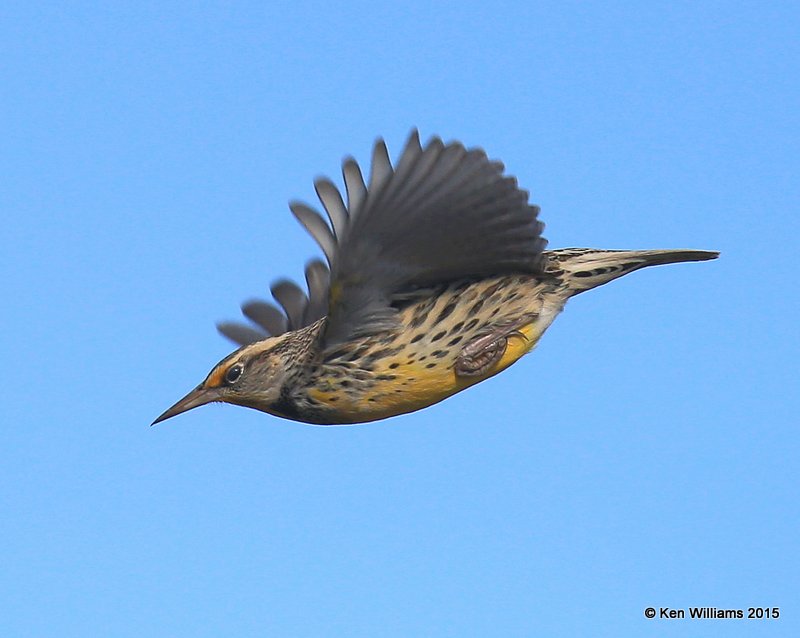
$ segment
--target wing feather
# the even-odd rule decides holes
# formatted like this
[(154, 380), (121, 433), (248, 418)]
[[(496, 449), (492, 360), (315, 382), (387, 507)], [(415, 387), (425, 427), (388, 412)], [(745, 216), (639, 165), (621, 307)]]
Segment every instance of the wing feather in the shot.
[(329, 263), (332, 263), (337, 251), (337, 246), (336, 239), (331, 229), (319, 213), (308, 206), (300, 202), (290, 202), (290, 209), (295, 216), (319, 245), (326, 257)]
[(284, 279), (273, 283), (270, 289), (273, 296), (282, 307), (287, 316), (288, 322), (288, 330), (292, 331), (301, 328), (304, 324), (303, 320), (308, 303), (308, 299), (306, 295), (298, 285), (289, 280)]
[(367, 195), (367, 189), (359, 166), (353, 158), (345, 158), (342, 169), (346, 190), (348, 202), (348, 208), (351, 219), (362, 206)]
[(216, 326), (219, 333), (240, 346), (245, 346), (266, 339), (269, 335), (263, 333), (249, 326), (235, 322), (219, 322)]
[(264, 330), (269, 335), (275, 336), (282, 334), (287, 331), (287, 318), (279, 309), (270, 303), (258, 300), (251, 300), (242, 305), (242, 311), (245, 316)]
[(306, 280), (309, 292), (309, 301), (305, 313), (304, 324), (308, 325), (321, 318), (327, 314), (330, 279), (330, 273), (327, 267), (324, 263), (318, 260), (310, 261), (306, 268), (305, 273)]
[(334, 236), (338, 238), (344, 236), (348, 223), (349, 214), (345, 206), (340, 192), (330, 180), (322, 178), (315, 181), (315, 189), (327, 213), (333, 227)]
[(379, 138), (376, 142), (373, 150), (372, 161), (372, 167), (368, 192), (368, 196), (374, 197), (379, 194), (381, 190), (391, 177), (393, 172), (386, 145), (383, 139)]

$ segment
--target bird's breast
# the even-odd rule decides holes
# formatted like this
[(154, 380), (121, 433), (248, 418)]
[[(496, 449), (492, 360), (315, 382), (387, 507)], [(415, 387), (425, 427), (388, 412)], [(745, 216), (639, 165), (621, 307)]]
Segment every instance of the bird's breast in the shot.
[[(556, 313), (543, 312), (541, 289), (536, 283), (523, 280), (510, 295), (504, 286), (489, 286), (490, 295), (486, 294), (487, 282), (481, 282), (482, 289), (462, 291), (456, 308), (452, 309), (453, 296), (444, 295), (424, 305), (424, 315), (419, 312), (422, 305), (407, 310), (401, 317), (403, 328), (394, 333), (353, 345), (347, 352), (324, 366), (308, 389), (308, 397), (325, 412), (330, 422), (351, 423), (375, 420), (410, 412), (429, 406), (499, 373), (532, 349)], [(511, 324), (519, 326), (507, 338), (507, 344), (501, 357), (481, 374), (473, 376), (460, 376), (453, 370), (464, 345), (493, 326)], [(530, 317), (530, 321), (520, 326), (520, 317)]]
[(384, 365), (366, 374), (362, 371), (354, 370), (349, 374), (322, 379), (309, 390), (309, 396), (315, 403), (323, 404), (334, 422), (352, 423), (376, 420), (415, 411), (429, 406), (501, 372), (515, 362), (534, 347), (539, 335), (534, 321), (508, 338), (506, 350), (500, 359), (483, 374), (474, 376), (458, 376), (453, 369), (458, 355), (457, 350), (442, 357), (434, 354), (442, 350), (418, 351), (419, 356), (410, 361), (389, 361)]

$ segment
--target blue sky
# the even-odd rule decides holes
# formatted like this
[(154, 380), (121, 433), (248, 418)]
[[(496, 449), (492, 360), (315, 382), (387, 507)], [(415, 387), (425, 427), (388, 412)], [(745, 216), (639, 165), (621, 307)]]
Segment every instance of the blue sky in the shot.
[[(10, 2), (0, 22), (0, 99), (3, 325), (0, 347), (7, 377), (0, 390), (4, 442), (0, 452), (0, 633), (4, 636), (390, 636), (798, 636), (799, 583), (797, 250), (800, 154), (799, 13), (792, 3), (650, 2), (365, 3), (164, 3)], [(514, 174), (541, 207), (551, 246), (721, 249), (719, 261), (645, 270), (573, 300), (532, 355), (501, 375), (431, 409), (376, 424), (347, 428), (312, 428), (226, 405), (203, 408), (150, 429), (149, 422), (192, 387), (231, 349), (212, 327), (279, 276), (299, 277), (316, 248), (288, 212), (289, 198), (313, 199), (312, 177), (338, 174), (344, 154), (366, 161), (375, 136), (384, 135), (395, 157), (411, 127), (485, 148)], [(778, 621), (645, 620), (646, 606), (744, 608), (780, 606)]]

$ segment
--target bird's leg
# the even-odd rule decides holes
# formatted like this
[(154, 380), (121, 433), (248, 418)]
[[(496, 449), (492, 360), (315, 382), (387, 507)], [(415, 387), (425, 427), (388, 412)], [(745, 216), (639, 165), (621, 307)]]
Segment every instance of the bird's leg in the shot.
[(513, 336), (526, 337), (518, 328), (531, 322), (532, 318), (526, 318), (523, 322), (519, 322), (512, 325), (497, 326), (488, 333), (476, 337), (464, 345), (454, 365), (454, 371), (459, 376), (478, 376), (487, 372), (505, 353), (508, 343), (508, 337)]

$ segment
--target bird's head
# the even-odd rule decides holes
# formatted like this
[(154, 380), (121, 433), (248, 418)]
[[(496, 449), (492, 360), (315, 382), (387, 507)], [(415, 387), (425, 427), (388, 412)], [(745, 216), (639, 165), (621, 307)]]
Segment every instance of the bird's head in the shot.
[(240, 348), (222, 360), (213, 368), (204, 381), (156, 419), (153, 425), (194, 408), (213, 402), (223, 402), (252, 408), (267, 412), (275, 413), (271, 408), (280, 398), (281, 389), (293, 359), (291, 350), (285, 347), (286, 334), (278, 337), (272, 337)]

